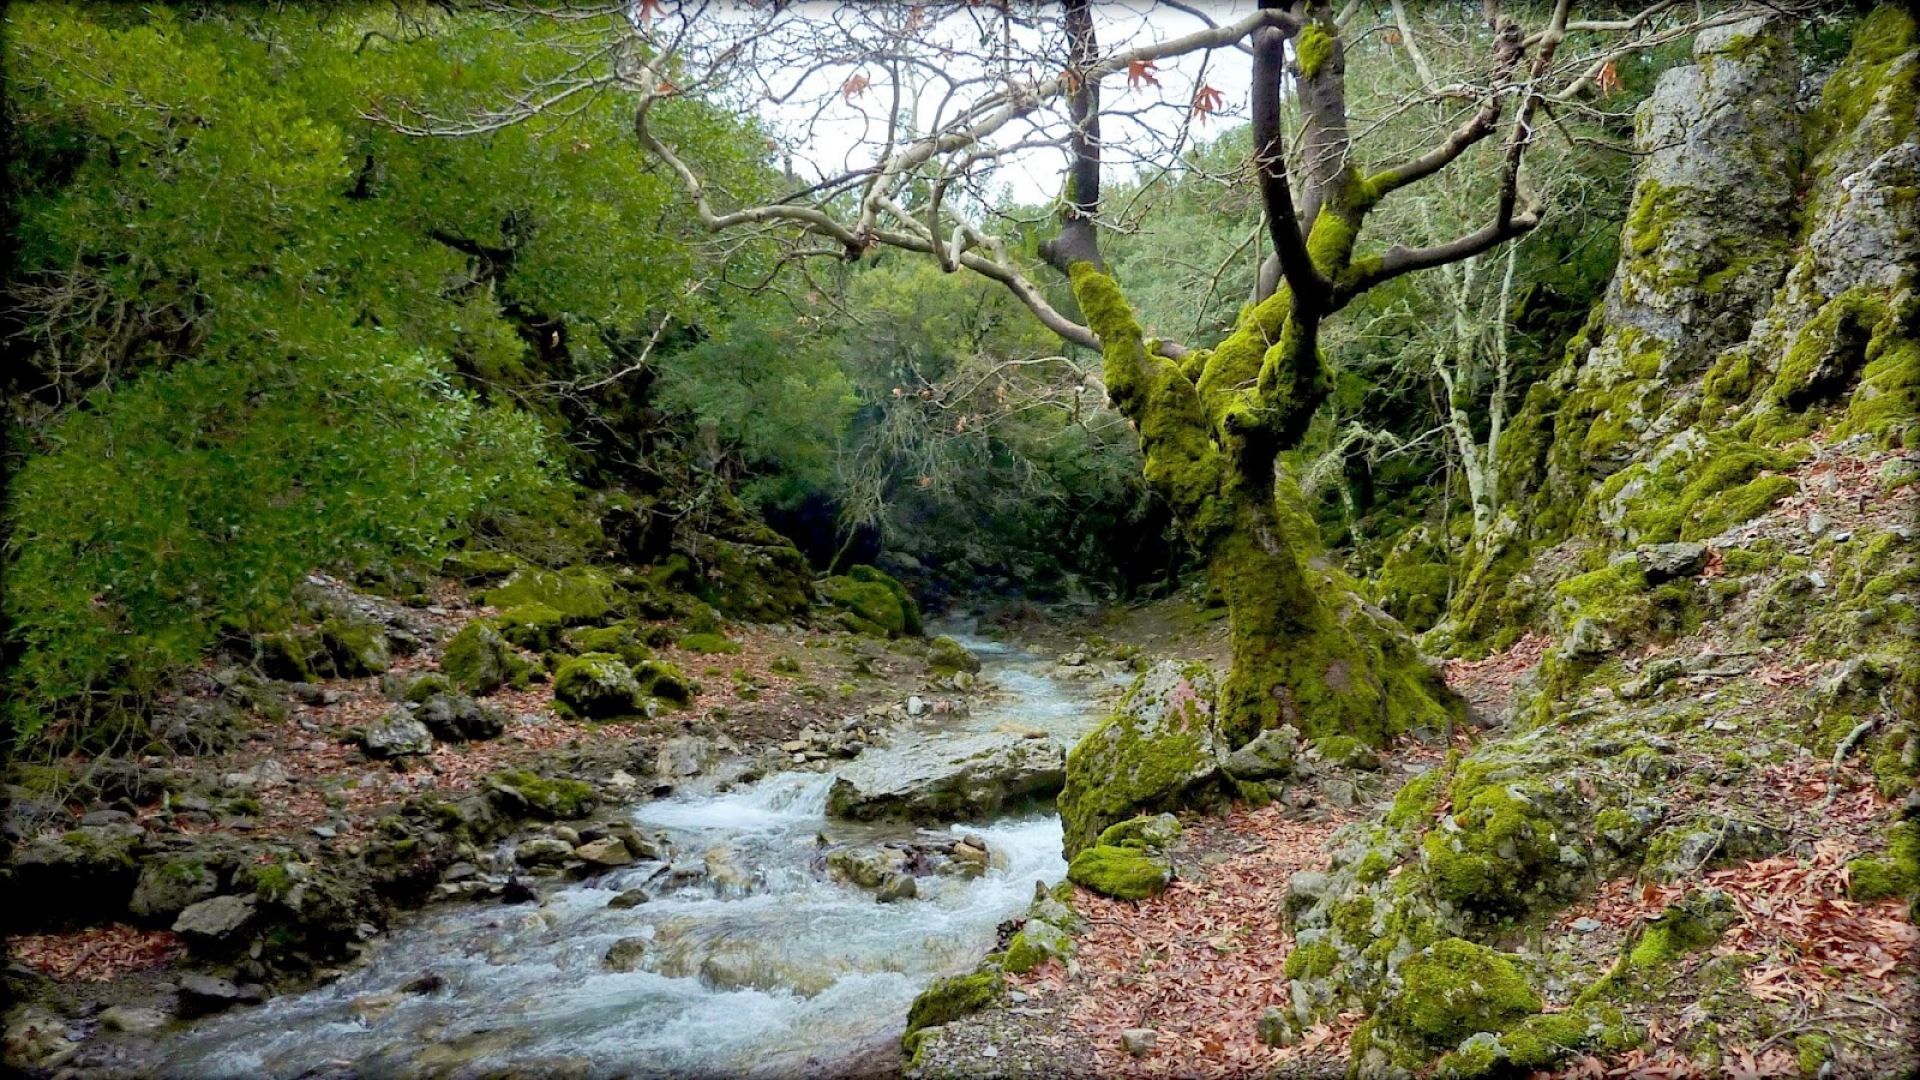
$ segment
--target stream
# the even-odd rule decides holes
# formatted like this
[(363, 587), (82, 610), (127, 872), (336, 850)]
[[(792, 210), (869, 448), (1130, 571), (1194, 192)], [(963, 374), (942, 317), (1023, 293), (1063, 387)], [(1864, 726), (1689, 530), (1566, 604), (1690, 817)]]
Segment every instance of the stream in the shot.
[[(161, 1043), (155, 1070), (172, 1076), (483, 1076), (500, 1072), (601, 1076), (771, 1076), (884, 1073), (897, 1070), (897, 1041), (912, 999), (934, 978), (968, 969), (995, 943), (997, 924), (1026, 910), (1037, 882), (1063, 878), (1059, 820), (1049, 812), (942, 828), (986, 838), (994, 863), (983, 877), (922, 877), (918, 899), (878, 904), (871, 893), (829, 879), (819, 867), (818, 836), (838, 842), (912, 838), (914, 826), (851, 825), (823, 815), (833, 772), (787, 771), (724, 792), (686, 792), (628, 809), (641, 830), (666, 836), (679, 863), (713, 853), (742, 872), (670, 885), (655, 863), (626, 868), (546, 894), (538, 907), (466, 904), (435, 908), (396, 928), (364, 965), (330, 985), (197, 1023)], [(1093, 724), (1098, 680), (1056, 680), (1051, 663), (991, 641), (956, 633), (983, 661), (982, 677), (1001, 689), (971, 714), (896, 730), (895, 747), (992, 729), (1008, 721), (1042, 729), (1068, 745)], [(644, 961), (636, 971), (610, 972), (601, 961), (615, 941), (645, 938)], [(624, 910), (606, 906), (617, 892), (645, 884), (653, 900)], [(406, 993), (400, 988), (430, 972), (444, 981), (430, 993)]]

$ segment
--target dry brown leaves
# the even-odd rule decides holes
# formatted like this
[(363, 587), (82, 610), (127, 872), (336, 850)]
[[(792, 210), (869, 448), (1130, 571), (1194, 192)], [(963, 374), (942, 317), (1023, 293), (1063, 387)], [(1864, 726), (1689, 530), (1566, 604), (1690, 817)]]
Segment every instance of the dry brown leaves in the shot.
[[(1075, 902), (1092, 927), (1079, 941), (1074, 975), (1053, 963), (1015, 981), (1064, 1015), (1059, 1037), (1090, 1048), (1099, 1075), (1220, 1077), (1258, 1075), (1290, 1063), (1343, 1061), (1357, 1014), (1309, 1030), (1301, 1043), (1281, 1051), (1259, 1043), (1255, 1026), (1263, 1009), (1288, 1003), (1283, 966), (1292, 941), (1275, 916), (1292, 873), (1324, 864), (1326, 840), (1345, 818), (1309, 822), (1289, 819), (1276, 806), (1187, 821), (1186, 856), (1209, 853), (1218, 861), (1194, 880), (1177, 880), (1162, 895), (1137, 903), (1113, 900), (1080, 891)], [(1120, 1031), (1143, 1026), (1155, 1028), (1159, 1039), (1151, 1055), (1137, 1060), (1122, 1052)]]
[(1443, 677), (1448, 685), (1482, 712), (1491, 715), (1501, 711), (1511, 697), (1513, 686), (1520, 677), (1539, 663), (1551, 643), (1549, 638), (1537, 632), (1530, 632), (1507, 649), (1478, 660), (1451, 659), (1444, 662), (1441, 667)]
[(185, 945), (169, 931), (143, 930), (120, 922), (68, 932), (18, 935), (12, 939), (13, 956), (35, 969), (57, 978), (93, 982), (106, 982), (129, 974), (164, 966), (185, 954)]

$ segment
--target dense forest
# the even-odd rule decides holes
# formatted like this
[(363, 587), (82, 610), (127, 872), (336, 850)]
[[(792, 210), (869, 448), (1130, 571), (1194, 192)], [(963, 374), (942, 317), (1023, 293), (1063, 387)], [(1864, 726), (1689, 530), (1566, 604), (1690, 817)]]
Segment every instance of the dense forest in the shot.
[(5, 11), (4, 535), (0, 641), (5, 1066), (42, 1076), (1894, 1076), (1920, 1073), (1920, 656), (1920, 41), (1906, 5), (1715, 2), (760, 3), (122, 4), (33, 0)]

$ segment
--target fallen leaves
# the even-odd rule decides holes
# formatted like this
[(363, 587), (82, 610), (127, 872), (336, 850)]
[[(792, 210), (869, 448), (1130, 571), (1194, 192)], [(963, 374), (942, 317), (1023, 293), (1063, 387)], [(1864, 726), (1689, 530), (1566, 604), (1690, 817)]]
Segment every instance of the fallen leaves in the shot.
[(137, 972), (164, 966), (185, 954), (184, 944), (172, 932), (140, 929), (123, 923), (114, 923), (68, 932), (18, 935), (11, 942), (15, 958), (39, 971), (57, 978), (90, 982), (104, 982)]
[[(1206, 869), (1173, 882), (1164, 894), (1135, 904), (1079, 892), (1075, 904), (1092, 926), (1079, 940), (1073, 973), (1051, 963), (1022, 978), (1023, 989), (1047, 996), (1063, 1017), (1063, 1034), (1074, 1043), (1090, 1048), (1098, 1075), (1212, 1077), (1262, 1075), (1287, 1062), (1311, 1062), (1331, 1068), (1344, 1059), (1357, 1013), (1309, 1029), (1297, 1045), (1281, 1050), (1260, 1043), (1255, 1029), (1262, 1010), (1288, 1002), (1283, 966), (1292, 941), (1275, 916), (1292, 872), (1324, 865), (1327, 839), (1345, 818), (1309, 822), (1289, 818), (1276, 806), (1255, 810), (1242, 808), (1222, 818), (1189, 818), (1181, 865), (1197, 859)], [(1120, 1049), (1121, 1030), (1148, 1025), (1159, 1033), (1154, 1053), (1136, 1060)]]

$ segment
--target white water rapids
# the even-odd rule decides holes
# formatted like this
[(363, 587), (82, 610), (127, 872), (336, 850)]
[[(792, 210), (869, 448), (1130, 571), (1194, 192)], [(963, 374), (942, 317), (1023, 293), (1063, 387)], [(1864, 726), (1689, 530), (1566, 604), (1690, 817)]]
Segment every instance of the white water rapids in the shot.
[[(967, 969), (994, 944), (996, 924), (1026, 909), (1038, 881), (1063, 877), (1059, 820), (1050, 814), (948, 827), (986, 838), (997, 865), (982, 878), (922, 877), (920, 898), (883, 904), (862, 890), (830, 880), (821, 869), (819, 837), (838, 842), (912, 836), (911, 827), (854, 825), (826, 819), (823, 811), (832, 773), (789, 772), (718, 794), (683, 795), (639, 805), (628, 811), (641, 829), (668, 837), (677, 863), (698, 862), (711, 851), (747, 880), (720, 889), (708, 878), (668, 887), (656, 864), (636, 866), (552, 892), (538, 907), (465, 904), (436, 908), (395, 929), (365, 964), (331, 985), (202, 1022), (165, 1040), (152, 1068), (168, 1075), (261, 1076), (786, 1076), (887, 1069), (912, 998), (934, 977)], [(939, 728), (902, 728), (895, 743), (983, 730), (1011, 719), (1070, 741), (1092, 724), (1091, 682), (1056, 682), (1046, 664), (988, 641), (966, 638), (1004, 692), (989, 709)], [(632, 972), (608, 971), (601, 960), (616, 941), (647, 938), (643, 965)], [(653, 900), (625, 910), (606, 906), (619, 891), (644, 884)], [(429, 972), (445, 981), (432, 993), (407, 994), (398, 988)]]

